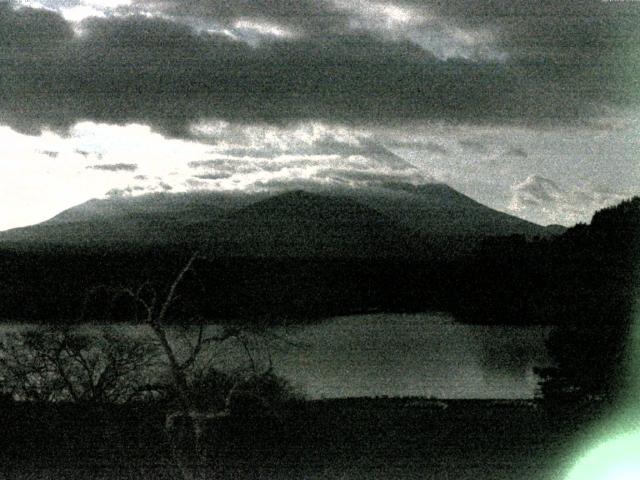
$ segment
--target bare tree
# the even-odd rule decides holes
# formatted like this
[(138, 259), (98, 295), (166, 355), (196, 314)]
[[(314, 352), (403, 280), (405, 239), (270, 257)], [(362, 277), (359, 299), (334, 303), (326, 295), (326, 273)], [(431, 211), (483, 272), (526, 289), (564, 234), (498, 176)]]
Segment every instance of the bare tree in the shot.
[[(167, 415), (165, 425), (176, 461), (184, 478), (191, 479), (202, 464), (207, 463), (203, 443), (206, 426), (215, 428), (226, 418), (244, 408), (249, 408), (278, 417), (278, 409), (275, 403), (295, 395), (286, 382), (274, 374), (270, 343), (277, 341), (289, 343), (285, 338), (278, 336), (266, 326), (253, 325), (249, 327), (210, 325), (200, 316), (193, 317), (183, 326), (176, 325), (171, 316), (172, 309), (180, 298), (179, 292), (188, 275), (195, 275), (194, 264), (200, 257), (196, 251), (173, 279), (163, 295), (148, 282), (135, 289), (127, 289), (121, 292), (132, 299), (137, 322), (148, 326), (164, 356), (179, 405), (178, 410)], [(216, 355), (226, 346), (242, 353), (246, 367), (224, 374), (212, 365)], [(202, 400), (202, 394), (210, 396), (207, 402)]]
[(66, 401), (90, 403), (125, 403), (137, 394), (137, 385), (142, 383), (150, 370), (156, 366), (158, 357), (156, 348), (143, 339), (138, 339), (117, 333), (108, 328), (92, 333), (82, 333), (76, 328), (68, 326), (51, 326), (37, 328), (6, 334), (0, 343), (0, 374), (5, 392), (20, 400), (41, 401)]
[[(174, 313), (187, 277), (195, 274), (194, 265), (200, 257), (196, 251), (164, 289), (147, 281), (136, 288), (111, 289), (105, 286), (89, 291), (85, 300), (85, 308), (91, 308), (91, 295), (110, 295), (114, 304), (127, 298), (136, 324), (146, 326), (149, 334), (142, 332), (132, 335), (115, 326), (101, 328), (93, 327), (43, 327), (6, 334), (0, 342), (0, 379), (7, 394), (21, 400), (125, 403), (145, 395), (158, 394), (175, 399), (177, 410), (167, 414), (165, 427), (177, 466), (185, 479), (193, 479), (196, 471), (207, 461), (202, 440), (207, 426), (215, 428), (220, 421), (245, 409), (278, 416), (276, 402), (291, 393), (286, 382), (275, 375), (269, 342), (286, 340), (276, 335), (265, 325), (247, 327), (210, 325), (199, 314), (178, 325)], [(242, 365), (230, 369), (220, 368), (214, 363), (221, 358), (228, 360), (231, 351), (240, 355)]]
[[(136, 321), (149, 327), (165, 358), (180, 406), (179, 410), (168, 415), (165, 425), (171, 443), (174, 457), (184, 479), (194, 479), (194, 468), (187, 468), (192, 459), (184, 458), (182, 447), (192, 444), (193, 448), (187, 448), (188, 453), (194, 453), (197, 461), (195, 468), (206, 460), (202, 443), (205, 423), (228, 415), (228, 410), (204, 411), (199, 409), (191, 390), (187, 372), (195, 367), (204, 351), (214, 344), (220, 345), (230, 339), (238, 337), (240, 330), (236, 327), (226, 326), (216, 333), (211, 333), (206, 327), (204, 319), (198, 315), (187, 322), (188, 326), (182, 328), (183, 339), (188, 339), (187, 348), (180, 351), (170, 337), (170, 311), (179, 297), (178, 291), (188, 274), (193, 273), (194, 262), (201, 256), (196, 251), (178, 273), (169, 286), (165, 295), (161, 299), (157, 289), (148, 282), (135, 289), (125, 289), (121, 292), (133, 299)], [(183, 438), (186, 432), (193, 441)], [(182, 428), (176, 428), (179, 423)]]
[(196, 332), (195, 337), (184, 359), (171, 341), (168, 327), (170, 310), (179, 297), (178, 290), (187, 275), (192, 271), (194, 263), (200, 257), (197, 251), (190, 258), (171, 283), (164, 298), (160, 300), (158, 291), (148, 281), (135, 290), (125, 288), (122, 292), (133, 299), (136, 322), (146, 325), (150, 328), (167, 362), (177, 393), (183, 411), (191, 411), (196, 409), (189, 391), (189, 384), (186, 372), (189, 368), (193, 367), (205, 348), (212, 344), (220, 344), (238, 335), (239, 329), (235, 327), (224, 327), (221, 332), (214, 334), (207, 333), (204, 319), (198, 315), (187, 322)]

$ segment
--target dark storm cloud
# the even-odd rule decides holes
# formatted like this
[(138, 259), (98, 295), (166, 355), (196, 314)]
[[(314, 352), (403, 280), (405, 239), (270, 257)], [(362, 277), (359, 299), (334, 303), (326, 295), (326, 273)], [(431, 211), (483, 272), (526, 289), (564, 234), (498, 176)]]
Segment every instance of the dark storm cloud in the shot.
[[(557, 110), (593, 102), (619, 106), (632, 99), (636, 103), (639, 99), (640, 85), (638, 78), (640, 63), (640, 33), (637, 28), (640, 18), (640, 4), (630, 1), (575, 0), (564, 2), (545, 0), (534, 2), (527, 0), (452, 0), (433, 4), (437, 14), (454, 17), (468, 27), (483, 25), (499, 31), (497, 46), (506, 49), (511, 57), (511, 62), (532, 75), (513, 77), (523, 94), (518, 99), (523, 108), (535, 110), (535, 103), (542, 101), (540, 114), (555, 101)], [(549, 92), (540, 91), (549, 87)], [(577, 109), (572, 113), (577, 114), (581, 111)]]
[(549, 58), (567, 58), (576, 54), (581, 57), (572, 61), (581, 60), (588, 56), (611, 53), (610, 50), (622, 46), (627, 42), (637, 42), (638, 35), (631, 26), (636, 23), (639, 14), (638, 7), (631, 2), (609, 2), (598, 0), (575, 0), (568, 2), (560, 2), (552, 0), (544, 0), (533, 2), (526, 0), (450, 0), (446, 2), (433, 2), (433, 8), (438, 14), (455, 18), (462, 24), (472, 28), (482, 25), (492, 27), (502, 32), (497, 43), (506, 48), (514, 55), (531, 57), (542, 56)]
[(25, 50), (31, 55), (37, 55), (48, 48), (69, 40), (73, 38), (73, 32), (70, 26), (58, 15), (50, 11), (27, 8), (15, 10), (6, 2), (0, 1), (0, 50), (3, 54), (3, 61), (6, 57), (11, 58), (12, 51)]
[[(636, 27), (640, 9), (616, 3), (577, 2), (571, 7), (535, 2), (448, 2), (429, 7), (452, 25), (495, 30), (497, 44), (509, 54), (505, 61), (438, 57), (409, 38), (389, 36), (374, 30), (352, 29), (348, 12), (331, 7), (332, 2), (253, 1), (145, 2), (147, 7), (159, 7), (169, 18), (132, 16), (85, 20), (78, 35), (58, 16), (45, 10), (14, 9), (7, 3), (0, 3), (0, 123), (34, 134), (44, 127), (64, 130), (81, 119), (121, 124), (132, 122), (146, 123), (170, 135), (188, 136), (191, 123), (208, 118), (221, 118), (233, 121), (279, 123), (307, 119), (364, 124), (385, 124), (416, 120), (438, 120), (469, 123), (539, 123), (577, 120), (589, 116), (604, 106), (628, 105), (640, 92), (636, 82), (638, 33)], [(233, 39), (227, 35), (195, 29), (184, 18), (199, 18), (211, 22), (217, 18), (223, 25), (237, 17), (263, 19), (301, 32), (292, 38), (275, 38), (253, 45)]]
[(348, 25), (349, 19), (348, 13), (337, 8), (330, 2), (323, 0), (180, 0), (173, 1), (155, 0), (136, 0), (133, 5), (145, 9), (155, 9), (170, 17), (188, 20), (202, 25), (213, 24), (229, 25), (239, 19), (258, 19), (276, 24), (292, 30), (301, 30), (307, 34), (323, 35), (343, 32)]
[(136, 164), (122, 163), (115, 164), (101, 164), (88, 166), (85, 168), (90, 169), (108, 171), (114, 172), (123, 171), (136, 171), (138, 167)]

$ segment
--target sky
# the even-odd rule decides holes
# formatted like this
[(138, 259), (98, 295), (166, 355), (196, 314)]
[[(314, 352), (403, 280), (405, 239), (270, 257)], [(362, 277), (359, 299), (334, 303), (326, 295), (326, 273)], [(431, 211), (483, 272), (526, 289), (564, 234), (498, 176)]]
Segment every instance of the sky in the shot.
[(640, 32), (640, 1), (453, 0), (444, 1), (296, 0), (0, 0), (0, 229), (34, 224), (89, 198), (209, 189), (263, 189), (289, 181), (350, 184), (359, 188), (390, 179), (414, 183), (443, 182), (489, 206), (542, 224), (587, 222), (595, 210), (640, 192)]

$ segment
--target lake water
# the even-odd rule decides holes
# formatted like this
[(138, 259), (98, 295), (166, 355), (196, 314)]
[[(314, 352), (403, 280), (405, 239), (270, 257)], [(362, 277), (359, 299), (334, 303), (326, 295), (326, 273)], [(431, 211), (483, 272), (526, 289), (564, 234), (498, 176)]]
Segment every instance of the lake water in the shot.
[(544, 343), (549, 327), (477, 326), (456, 323), (451, 316), (440, 314), (393, 315), (382, 314), (334, 318), (317, 325), (303, 327), (288, 333), (288, 337), (307, 343), (307, 347), (274, 353), (274, 364), (277, 371), (292, 381), (314, 398), (351, 396), (402, 395), (432, 396), (442, 398), (530, 398), (534, 395), (538, 379), (533, 370), (535, 366), (544, 366), (550, 363)]
[[(256, 362), (264, 365), (271, 356), (275, 371), (289, 380), (310, 398), (325, 398), (355, 396), (431, 396), (441, 398), (530, 398), (534, 395), (538, 379), (533, 371), (534, 367), (548, 365), (549, 360), (544, 343), (549, 327), (478, 326), (456, 323), (452, 317), (445, 314), (430, 313), (426, 314), (374, 314), (332, 318), (313, 325), (280, 328), (275, 333), (284, 340), (270, 341), (268, 347), (261, 341), (252, 345)], [(246, 357), (238, 345), (230, 344), (216, 351), (212, 358), (215, 365), (228, 368), (246, 361)], [(145, 328), (129, 326), (119, 328), (133, 335), (145, 334)], [(17, 328), (7, 324), (4, 332)]]

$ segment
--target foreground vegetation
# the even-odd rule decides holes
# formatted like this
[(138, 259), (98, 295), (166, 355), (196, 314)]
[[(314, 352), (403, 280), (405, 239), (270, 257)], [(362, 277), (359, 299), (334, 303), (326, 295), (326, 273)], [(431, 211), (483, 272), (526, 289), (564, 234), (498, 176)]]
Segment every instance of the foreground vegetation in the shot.
[[(349, 399), (291, 403), (282, 408), (278, 417), (237, 414), (208, 424), (204, 435), (205, 455), (201, 458), (192, 457), (188, 465), (191, 478), (268, 479), (417, 479), (540, 480), (557, 478), (572, 460), (573, 445), (580, 442), (588, 426), (598, 414), (588, 409), (551, 410), (520, 402), (458, 401), (437, 402), (414, 398), (390, 399)], [(145, 403), (123, 406), (105, 405), (89, 409), (73, 404), (19, 404), (4, 404), (0, 414), (4, 428), (0, 458), (7, 479), (139, 479), (150, 478), (183, 479), (184, 473), (174, 460), (174, 446), (165, 432), (162, 405)]]

